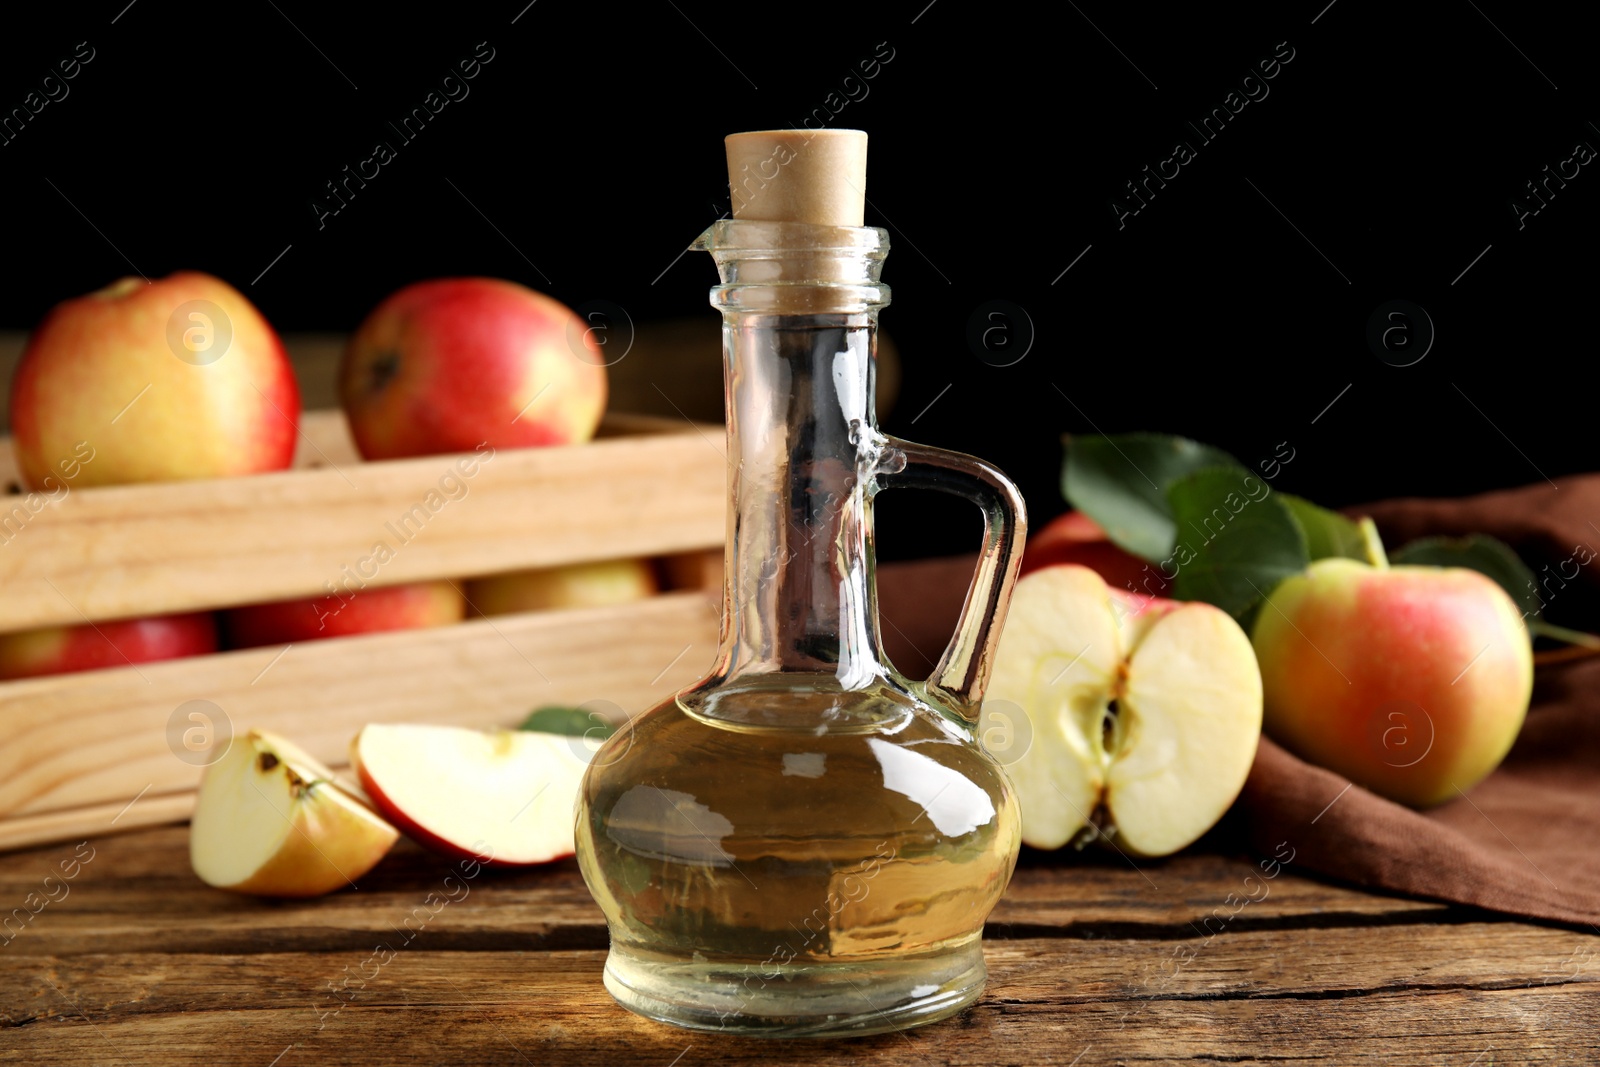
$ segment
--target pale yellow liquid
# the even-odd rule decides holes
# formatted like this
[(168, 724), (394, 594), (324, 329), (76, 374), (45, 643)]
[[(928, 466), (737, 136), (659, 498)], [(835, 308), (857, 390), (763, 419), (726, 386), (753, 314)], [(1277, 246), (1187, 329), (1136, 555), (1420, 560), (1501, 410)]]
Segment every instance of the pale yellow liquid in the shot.
[(965, 726), (886, 683), (864, 692), (772, 687), (715, 690), (708, 706), (692, 712), (675, 701), (649, 712), (598, 752), (585, 782), (577, 829), (582, 870), (611, 925), (613, 944), (606, 983), (633, 1010), (682, 1025), (758, 1033), (863, 1033), (941, 1018), (976, 998), (984, 980), (978, 936), (1013, 871), (1021, 825), (1004, 773), (973, 744)]

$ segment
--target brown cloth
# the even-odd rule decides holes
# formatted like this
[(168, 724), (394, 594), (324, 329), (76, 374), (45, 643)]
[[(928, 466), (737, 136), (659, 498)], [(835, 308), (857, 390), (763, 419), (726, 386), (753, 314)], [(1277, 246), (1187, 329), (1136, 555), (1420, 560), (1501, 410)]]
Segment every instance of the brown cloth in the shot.
[[(1534, 918), (1589, 925), (1600, 924), (1600, 661), (1599, 657), (1537, 667), (1533, 700), (1525, 726), (1503, 766), (1466, 794), (1426, 812), (1415, 812), (1297, 758), (1263, 737), (1254, 766), (1228, 822), (1263, 857), (1294, 855), (1290, 869), (1311, 870), (1364, 886)], [(1511, 544), (1542, 580), (1546, 616), (1567, 626), (1595, 631), (1600, 620), (1600, 474), (1455, 500), (1398, 499), (1348, 510), (1374, 517), (1391, 551), (1420, 536), (1488, 533)], [(885, 565), (878, 570), (885, 644), (891, 660), (909, 675), (924, 676), (944, 649), (973, 565), (971, 558)], [(1573, 557), (1595, 561), (1574, 570)]]

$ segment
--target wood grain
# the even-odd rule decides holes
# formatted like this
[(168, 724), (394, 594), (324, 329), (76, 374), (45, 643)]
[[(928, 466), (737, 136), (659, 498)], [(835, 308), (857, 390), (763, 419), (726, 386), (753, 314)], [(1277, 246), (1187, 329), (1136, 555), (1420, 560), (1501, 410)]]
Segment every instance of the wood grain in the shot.
[(653, 419), (612, 418), (605, 437), (578, 447), (502, 450), (485, 459), (472, 454), (369, 463), (352, 462), (340, 440), (342, 415), (326, 413), (307, 417), (301, 458), (320, 467), (231, 479), (69, 490), (57, 503), (32, 513), (13, 495), (0, 554), (0, 631), (120, 617), (187, 611), (326, 593), (328, 584), (342, 588), (474, 575), (587, 560), (662, 555), (714, 547), (724, 538), (725, 471), (720, 430)]
[[(39, 921), (9, 947), (8, 952), (65, 955), (99, 952), (110, 942), (137, 951), (237, 952), (359, 948), (440, 885), (449, 863), (404, 841), (351, 891), (312, 901), (261, 901), (207, 889), (188, 870), (187, 827), (167, 827), (94, 842), (95, 856), (71, 886), (71, 922)], [(1010, 888), (991, 918), (988, 936), (1013, 939), (1044, 935), (1089, 940), (1137, 937), (1155, 942), (1204, 939), (1219, 931), (1331, 928), (1380, 922), (1473, 921), (1482, 914), (1441, 904), (1380, 896), (1320, 881), (1285, 876), (1263, 880), (1253, 861), (1243, 857), (1193, 852), (1143, 866), (1142, 876), (1114, 857), (1068, 853), (1042, 854), (1028, 850)], [(488, 948), (601, 948), (607, 944), (603, 921), (571, 860), (527, 871), (486, 874), (459, 906), (452, 906), (450, 923), (426, 931), (418, 944), (445, 950)], [(33, 849), (0, 862), (0, 901), (22, 898), (72, 847)], [(1234, 911), (1226, 899), (1250, 891), (1259, 899)]]
[[(257, 727), (278, 731), (332, 764), (343, 764), (348, 743), (363, 723), (417, 721), (480, 727), (515, 724), (537, 705), (599, 702), (616, 717), (634, 713), (701, 677), (714, 658), (720, 622), (703, 592), (682, 592), (612, 607), (494, 617), (436, 629), (403, 631), (233, 652), (126, 668), (13, 682), (0, 687), (0, 814), (15, 817), (89, 808), (94, 818), (72, 829), (54, 828), (59, 838), (92, 832), (102, 824), (105, 805), (124, 806), (142, 793), (158, 796), (194, 789), (203, 768), (179, 758), (167, 731), (175, 710), (193, 699), (209, 702), (201, 711), (239, 732)], [(21, 844), (41, 826), (36, 819), (11, 840)], [(8, 838), (0, 821), (0, 848)]]
[[(0, 938), (0, 1062), (156, 1064), (613, 1064), (619, 1061), (658, 1065), (812, 1063), (1097, 1065), (1184, 1062), (1451, 1065), (1595, 1062), (1600, 1056), (1600, 935), (1359, 892), (1282, 871), (1229, 925), (1206, 933), (1194, 927), (1258, 868), (1248, 858), (1197, 852), (1132, 868), (1115, 856), (1027, 853), (985, 939), (990, 985), (979, 1005), (943, 1025), (851, 1041), (774, 1043), (664, 1028), (617, 1009), (601, 987), (604, 927), (571, 863), (481, 878), (406, 941), (397, 929), (443, 878), (445, 863), (405, 842), (354, 890), (313, 901), (270, 903), (204, 888), (188, 870), (184, 828), (166, 828), (0, 857), (0, 902), (21, 902), (72, 857), (85, 857), (64, 895)], [(371, 961), (379, 940), (396, 951), (381, 967)]]
[[(850, 1041), (774, 1043), (677, 1030), (639, 1019), (614, 1005), (600, 984), (604, 952), (432, 952), (401, 949), (380, 969), (368, 951), (255, 955), (122, 954), (65, 960), (23, 956), (0, 958), (0, 1025), (7, 1053), (27, 1062), (334, 1064), (615, 1064), (620, 1058), (649, 1063), (1099, 1064), (1184, 1061), (1437, 1064), (1590, 1062), (1600, 1047), (1600, 987), (1592, 980), (1528, 981), (1527, 969), (1563, 964), (1581, 934), (1449, 927), (1442, 942), (1421, 928), (1341, 931), (1339, 938), (1302, 944), (1282, 936), (1246, 935), (1227, 947), (1200, 954), (1160, 990), (1108, 975), (1149, 950), (1142, 943), (994, 942), (985, 951), (991, 978), (983, 1000), (959, 1018), (933, 1027)], [(1470, 963), (1488, 950), (1519, 961), (1515, 976)], [(1462, 966), (1419, 966), (1418, 953), (1465, 962)], [(1289, 961), (1291, 973), (1280, 977), (1271, 960)]]
[(196, 792), (189, 789), (174, 793), (156, 795), (148, 792), (134, 797), (125, 803), (96, 804), (0, 819), (0, 852), (32, 846), (132, 831), (187, 820), (193, 812)]

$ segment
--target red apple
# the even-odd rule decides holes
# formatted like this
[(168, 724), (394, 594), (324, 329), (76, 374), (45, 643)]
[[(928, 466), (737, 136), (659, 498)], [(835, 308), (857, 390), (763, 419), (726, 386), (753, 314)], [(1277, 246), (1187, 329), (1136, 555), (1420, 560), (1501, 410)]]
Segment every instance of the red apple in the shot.
[(10, 408), (17, 455), (24, 481), (32, 488), (49, 488), (45, 481), (82, 448), (93, 450), (74, 478), (75, 487), (233, 476), (287, 468), (294, 457), (300, 409), (299, 391), (278, 336), (247, 298), (219, 279), (199, 272), (180, 272), (156, 282), (127, 277), (102, 290), (57, 305), (31, 335), (12, 382)]
[(223, 613), (223, 623), (230, 647), (238, 648), (280, 644), (357, 634), (447, 625), (463, 620), (466, 607), (460, 590), (449, 581), (437, 581), (377, 588), (357, 589), (347, 588), (320, 598), (289, 600), (234, 608)]
[(475, 580), (467, 586), (467, 598), (473, 610), (485, 616), (532, 611), (605, 606), (630, 602), (653, 596), (658, 589), (655, 571), (647, 560), (621, 559), (513, 572)]
[(1098, 573), (1111, 588), (1160, 597), (1170, 588), (1170, 582), (1157, 567), (1125, 551), (1110, 540), (1103, 528), (1082, 512), (1072, 511), (1059, 516), (1033, 533), (1028, 540), (1020, 570), (1023, 575), (1047, 566), (1070, 563), (1086, 566)]
[(408, 286), (386, 298), (364, 321), (348, 345), (340, 371), (340, 394), (354, 439), (365, 459), (380, 459), (469, 451), (484, 443), (496, 448), (573, 444), (591, 439), (603, 414), (607, 393), (605, 362), (588, 324), (560, 302), (510, 281), (483, 278), (429, 280)]
[(1375, 567), (1350, 559), (1330, 558), (1314, 562), (1306, 573), (1285, 580), (1259, 610), (1252, 637), (1264, 681), (1266, 732), (1290, 750), (1384, 796), (1418, 807), (1438, 804), (1481, 780), (1499, 764), (1519, 732), (1529, 703), (1533, 674), (1530, 642), (1516, 605), (1496, 583), (1474, 570), (1423, 566)]
[(211, 653), (217, 650), (216, 626), (211, 613), (196, 613), (53, 627), (0, 635), (0, 679), (12, 679), (101, 669)]
[(498, 730), (487, 733), (458, 727), (372, 724), (364, 727), (351, 744), (351, 760), (363, 788), (381, 813), (419, 844), (454, 858), (473, 859), (497, 866), (527, 866), (574, 854), (574, 806), (587, 761), (579, 755), (588, 751), (578, 739), (539, 732)]

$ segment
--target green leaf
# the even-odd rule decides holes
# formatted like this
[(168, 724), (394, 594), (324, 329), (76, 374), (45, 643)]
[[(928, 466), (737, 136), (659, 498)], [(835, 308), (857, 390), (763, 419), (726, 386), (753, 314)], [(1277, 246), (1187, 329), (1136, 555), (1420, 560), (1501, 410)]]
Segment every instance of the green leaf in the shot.
[(1429, 537), (1410, 542), (1391, 557), (1392, 564), (1471, 568), (1486, 575), (1503, 587), (1528, 620), (1536, 618), (1543, 606), (1536, 590), (1534, 573), (1507, 544), (1487, 535), (1475, 534), (1460, 538)]
[(591, 737), (598, 741), (610, 736), (616, 728), (597, 714), (578, 707), (547, 706), (533, 711), (518, 728), (522, 730), (570, 736)]
[(1237, 466), (1198, 471), (1175, 482), (1167, 496), (1177, 528), (1170, 565), (1177, 570), (1173, 590), (1177, 599), (1206, 601), (1242, 620), (1281, 580), (1305, 570), (1310, 561), (1304, 532), (1279, 494), (1268, 491), (1264, 483)]
[(1102, 526), (1114, 543), (1131, 553), (1152, 562), (1164, 561), (1172, 554), (1176, 528), (1167, 493), (1174, 483), (1200, 469), (1226, 467), (1243, 473), (1246, 469), (1224, 451), (1181, 437), (1148, 433), (1134, 433), (1110, 436), (1093, 435), (1075, 436), (1068, 443), (1062, 478), (1063, 493), (1068, 502)]
[(1379, 566), (1384, 557), (1381, 542), (1370, 520), (1356, 521), (1297, 496), (1286, 494), (1279, 495), (1305, 535), (1309, 558), (1313, 561), (1332, 557), (1349, 558)]

